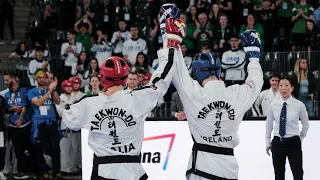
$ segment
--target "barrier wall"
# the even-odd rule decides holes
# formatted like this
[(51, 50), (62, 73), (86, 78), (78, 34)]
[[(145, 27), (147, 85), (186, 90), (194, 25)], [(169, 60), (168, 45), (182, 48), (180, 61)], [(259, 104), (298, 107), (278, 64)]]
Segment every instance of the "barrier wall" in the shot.
[[(151, 180), (185, 180), (185, 173), (187, 166), (193, 143), (189, 131), (188, 125), (186, 121), (147, 121), (145, 124), (145, 136), (142, 151), (142, 158), (143, 165)], [(239, 167), (239, 180), (267, 180), (274, 179), (273, 174), (272, 158), (265, 153), (265, 121), (243, 121), (239, 129), (240, 143), (235, 149), (235, 155), (238, 161)], [(320, 121), (310, 121), (310, 128), (306, 139), (303, 141), (304, 179), (309, 180), (320, 180), (320, 174), (319, 172), (320, 168)], [(82, 130), (82, 148), (83, 180), (90, 180), (93, 154), (87, 143), (88, 135), (88, 130)], [(293, 180), (289, 164), (287, 161), (286, 174), (286, 180)]]

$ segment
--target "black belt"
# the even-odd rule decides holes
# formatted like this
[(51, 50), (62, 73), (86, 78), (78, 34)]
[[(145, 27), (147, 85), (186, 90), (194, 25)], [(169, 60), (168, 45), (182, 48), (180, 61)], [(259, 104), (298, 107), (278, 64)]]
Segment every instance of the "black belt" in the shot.
[(193, 146), (192, 152), (193, 154), (192, 164), (192, 168), (187, 171), (186, 174), (187, 175), (191, 174), (192, 173), (201, 177), (203, 177), (212, 180), (238, 180), (236, 179), (229, 179), (220, 177), (204, 172), (200, 170), (196, 169), (196, 165), (197, 155), (198, 151), (206, 152), (209, 153), (225, 155), (234, 156), (234, 150), (231, 148), (220, 147), (212, 146), (204, 144), (197, 143), (195, 142)]
[(134, 156), (126, 155), (108, 156), (98, 157), (95, 155), (94, 154), (93, 165), (105, 164), (120, 163), (141, 163), (141, 156), (139, 155)]

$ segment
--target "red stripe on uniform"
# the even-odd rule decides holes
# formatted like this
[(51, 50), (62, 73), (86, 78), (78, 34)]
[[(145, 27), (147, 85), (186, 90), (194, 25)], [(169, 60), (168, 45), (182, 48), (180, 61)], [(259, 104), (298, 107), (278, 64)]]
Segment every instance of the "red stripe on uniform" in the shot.
[(252, 87), (250, 84), (246, 83), (244, 84), (247, 84), (251, 89)]

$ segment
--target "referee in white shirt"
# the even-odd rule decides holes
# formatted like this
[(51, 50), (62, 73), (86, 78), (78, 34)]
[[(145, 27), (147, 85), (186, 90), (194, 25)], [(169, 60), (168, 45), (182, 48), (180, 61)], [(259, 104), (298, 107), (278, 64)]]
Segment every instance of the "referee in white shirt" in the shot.
[[(279, 82), (279, 90), (282, 98), (274, 101), (270, 105), (268, 111), (266, 123), (266, 151), (269, 156), (269, 152), (271, 149), (273, 162), (275, 176), (275, 180), (285, 180), (285, 169), (286, 157), (288, 157), (291, 169), (293, 174), (294, 180), (303, 180), (302, 157), (302, 153), (301, 142), (306, 136), (309, 126), (309, 121), (307, 111), (305, 105), (300, 101), (292, 97), (291, 94), (294, 88), (292, 80), (287, 77), (282, 77)], [(302, 128), (301, 132), (299, 132), (299, 119), (301, 120)], [(271, 143), (271, 134), (274, 128), (273, 134), (275, 135)], [(273, 129), (273, 123), (275, 124)]]

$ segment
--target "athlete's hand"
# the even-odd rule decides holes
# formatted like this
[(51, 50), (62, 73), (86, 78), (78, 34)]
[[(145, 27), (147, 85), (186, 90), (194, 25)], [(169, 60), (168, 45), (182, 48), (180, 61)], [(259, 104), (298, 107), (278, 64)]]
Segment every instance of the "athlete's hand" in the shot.
[[(184, 37), (185, 37), (187, 32), (186, 28), (186, 24), (181, 20), (180, 19), (176, 19), (168, 18), (166, 21), (167, 42), (167, 47), (169, 47), (179, 49), (179, 45), (182, 41)], [(165, 43), (164, 41), (164, 47), (165, 45), (166, 41)]]
[(266, 148), (266, 152), (270, 157), (271, 146), (267, 147)]
[(245, 51), (250, 61), (253, 60), (258, 60), (259, 62), (260, 57), (260, 53), (261, 41), (258, 34), (255, 30), (246, 30), (245, 32), (241, 34), (241, 41)]

